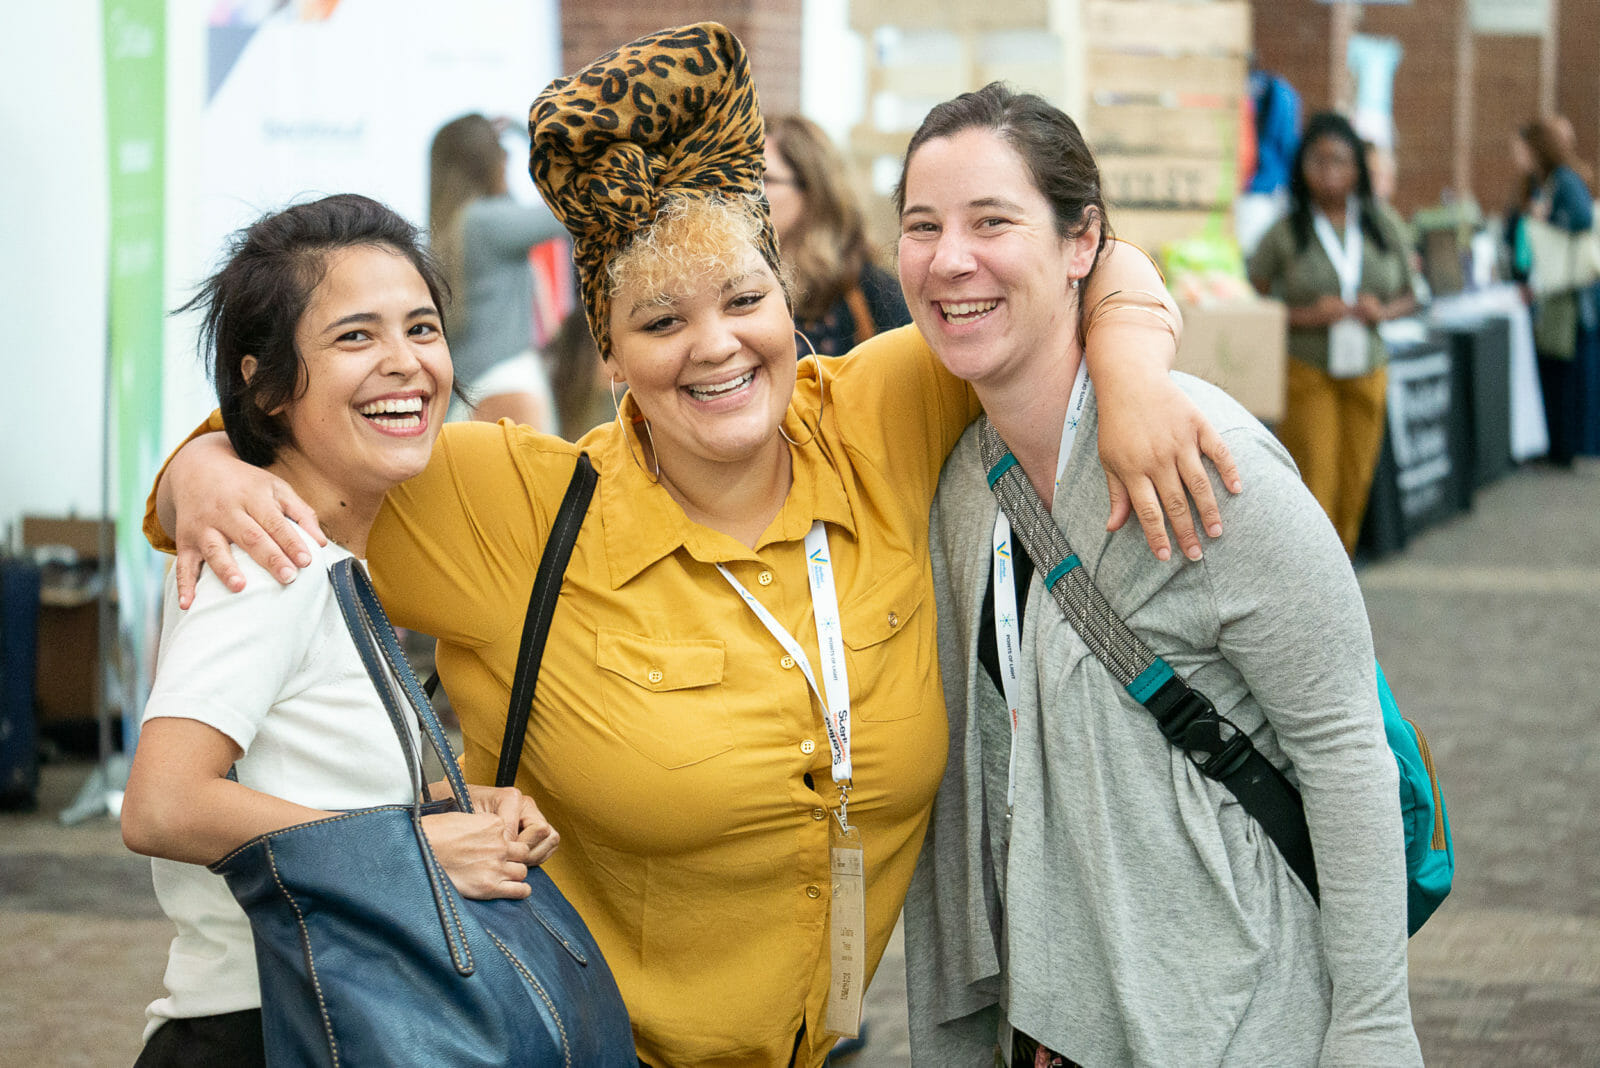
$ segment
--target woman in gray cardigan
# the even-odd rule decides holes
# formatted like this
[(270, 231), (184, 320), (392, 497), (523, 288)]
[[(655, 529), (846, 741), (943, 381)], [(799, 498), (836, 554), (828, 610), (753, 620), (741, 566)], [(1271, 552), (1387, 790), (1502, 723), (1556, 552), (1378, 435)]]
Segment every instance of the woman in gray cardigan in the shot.
[(1105, 215), (1095, 164), (1071, 119), (1042, 100), (993, 85), (935, 108), (911, 142), (901, 189), (900, 277), (915, 321), (945, 365), (972, 383), (993, 424), (1116, 613), (1300, 787), (1321, 881), (1320, 910), (1269, 839), (1226, 789), (1200, 772), (1090, 652), (1017, 550), (1018, 575), (979, 454), (976, 423), (946, 463), (931, 521), (941, 661), (951, 729), (949, 761), (905, 912), (913, 1062), (920, 1067), (992, 1065), (997, 1047), (1012, 1065), (1412, 1065), (1422, 1060), (1410, 1019), (1406, 967), (1406, 895), (1395, 765), (1383, 739), (1370, 633), (1359, 590), (1339, 541), (1277, 441), (1221, 391), (1179, 375), (1180, 383), (1224, 435), (1250, 492), (1220, 499), (1229, 535), (1188, 558), (1153, 561), (1132, 532), (1106, 533), (1107, 483), (1092, 446), (1098, 420), (1091, 387), (1080, 373), (1083, 322), (1076, 297), (1103, 244)]

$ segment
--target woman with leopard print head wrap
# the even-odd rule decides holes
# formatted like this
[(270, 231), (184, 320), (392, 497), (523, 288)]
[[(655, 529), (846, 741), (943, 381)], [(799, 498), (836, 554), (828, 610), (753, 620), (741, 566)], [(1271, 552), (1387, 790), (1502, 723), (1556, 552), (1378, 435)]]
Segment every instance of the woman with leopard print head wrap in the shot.
[[(600, 475), (554, 615), (517, 780), (562, 834), (563, 848), (546, 866), (601, 943), (630, 1008), (640, 1060), (651, 1065), (822, 1065), (887, 944), (908, 885), (945, 759), (947, 730), (936, 658), (927, 517), (943, 459), (977, 412), (973, 393), (940, 366), (913, 327), (881, 335), (846, 357), (795, 362), (792, 320), (761, 187), (762, 125), (743, 48), (724, 27), (705, 24), (654, 33), (549, 86), (531, 110), (532, 168), (546, 202), (574, 234), (589, 322), (614, 383), (627, 385), (615, 420), (572, 445), (507, 423), (446, 425), (427, 471), (390, 494), (368, 541), (373, 575), (395, 622), (439, 637), (438, 663), (463, 729), (469, 775), (495, 767), (526, 598), (577, 452), (587, 451)], [(1088, 358), (1101, 396), (1101, 452), (1138, 499), (1152, 542), (1168, 545), (1159, 500), (1170, 500), (1181, 546), (1198, 548), (1183, 491), (1190, 486), (1209, 530), (1216, 512), (1200, 463), (1200, 445), (1233, 477), (1224, 449), (1166, 378), (1176, 334), (1150, 263), (1128, 247), (1112, 247), (1088, 297), (1110, 301), (1088, 334)], [(146, 525), (156, 544), (178, 529), (182, 580), (192, 584), (204, 541), (261, 544), (265, 567), (291, 570), (285, 516), (310, 522), (309, 510), (270, 484), (249, 485), (215, 434), (185, 448), (160, 485), (160, 520)], [(230, 578), (232, 555), (207, 551), (209, 563)], [(859, 863), (860, 880), (834, 876)]]

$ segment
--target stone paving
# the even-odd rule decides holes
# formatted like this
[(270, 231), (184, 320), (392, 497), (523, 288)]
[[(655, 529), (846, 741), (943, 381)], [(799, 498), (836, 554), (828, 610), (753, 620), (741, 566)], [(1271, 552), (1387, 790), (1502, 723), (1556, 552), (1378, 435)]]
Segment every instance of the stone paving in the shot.
[[(1380, 658), (1407, 714), (1424, 726), (1443, 776), (1460, 867), (1454, 894), (1411, 945), (1412, 1005), (1427, 1061), (1441, 1066), (1600, 1066), (1600, 520), (1600, 464), (1582, 462), (1574, 473), (1527, 467), (1481, 493), (1473, 511), (1416, 540), (1404, 554), (1360, 570)], [(143, 1006), (158, 990), (170, 928), (154, 903), (146, 862), (125, 852), (109, 818), (62, 829), (54, 815), (71, 801), (90, 768), (81, 763), (49, 766), (39, 813), (0, 816), (0, 940), (11, 963), (0, 975), (0, 1065), (127, 1066), (138, 1052)], [(868, 994), (869, 1045), (840, 1063), (856, 1068), (907, 1066), (902, 957), (896, 942)]]

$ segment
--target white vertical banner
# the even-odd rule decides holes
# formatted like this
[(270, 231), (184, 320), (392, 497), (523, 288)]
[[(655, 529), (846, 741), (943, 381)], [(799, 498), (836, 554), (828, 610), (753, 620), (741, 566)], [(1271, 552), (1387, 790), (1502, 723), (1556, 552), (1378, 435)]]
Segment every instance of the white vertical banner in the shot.
[[(202, 201), (196, 261), (211, 264), (228, 233), (295, 199), (344, 192), (358, 192), (382, 200), (421, 226), (426, 221), (428, 150), (434, 131), (446, 121), (470, 111), (511, 118), (523, 126), (530, 102), (559, 71), (559, 24), (557, 0), (454, 0), (446, 6), (431, 0), (298, 0), (294, 3), (217, 0), (208, 9), (208, 104), (203, 118)], [(527, 199), (535, 195), (523, 162), (511, 193)]]

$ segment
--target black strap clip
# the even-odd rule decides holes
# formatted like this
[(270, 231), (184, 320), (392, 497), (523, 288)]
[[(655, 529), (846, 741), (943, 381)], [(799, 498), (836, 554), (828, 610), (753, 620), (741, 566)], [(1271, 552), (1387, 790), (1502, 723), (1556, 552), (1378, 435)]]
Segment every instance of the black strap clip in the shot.
[(1217, 781), (1222, 781), (1240, 769), (1254, 750), (1249, 736), (1219, 714), (1210, 700), (1201, 693), (1185, 687), (1184, 691), (1157, 720), (1163, 734), (1171, 744), (1186, 752), (1205, 775)]
[[(1182, 687), (1181, 691), (1166, 708), (1158, 712), (1152, 707), (1160, 731), (1171, 744), (1185, 750), (1197, 748), (1189, 739), (1192, 728), (1220, 719), (1211, 702), (1204, 695), (1185, 686), (1175, 676), (1161, 688), (1170, 692), (1170, 688)], [(1165, 695), (1158, 691), (1158, 700)], [(1203, 740), (1197, 736), (1196, 741)]]

